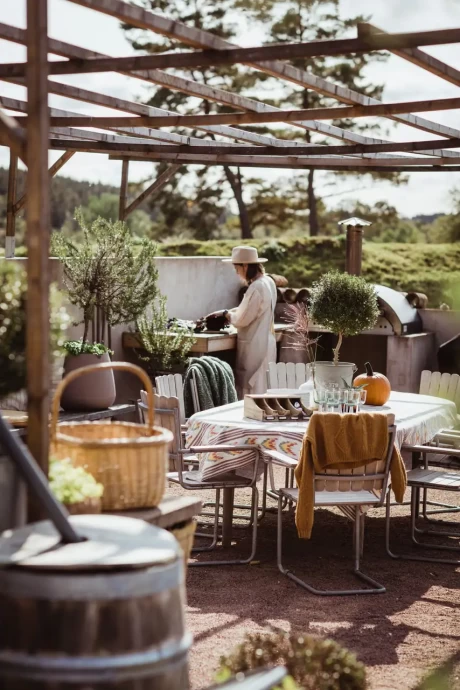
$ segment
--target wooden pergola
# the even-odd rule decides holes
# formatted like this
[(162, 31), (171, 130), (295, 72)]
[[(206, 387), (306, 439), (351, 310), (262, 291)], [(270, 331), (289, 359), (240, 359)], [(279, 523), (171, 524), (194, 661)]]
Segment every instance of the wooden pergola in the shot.
[[(189, 51), (113, 58), (47, 36), (47, 0), (27, 0), (27, 30), (0, 23), (0, 39), (27, 46), (27, 63), (0, 64), (0, 80), (27, 87), (28, 102), (0, 95), (0, 144), (10, 147), (10, 156), (5, 257), (14, 257), (15, 215), (26, 205), (28, 261), (27, 340), (29, 446), (39, 465), (47, 472), (49, 390), (48, 351), (49, 234), (50, 230), (49, 181), (76, 152), (108, 153), (110, 159), (123, 160), (120, 194), (120, 219), (124, 219), (149, 196), (160, 189), (185, 164), (365, 172), (375, 171), (442, 172), (460, 171), (460, 130), (413, 114), (460, 108), (460, 97), (385, 104), (288, 64), (294, 58), (328, 56), (386, 50), (459, 87), (460, 71), (421, 50), (420, 46), (460, 43), (460, 29), (433, 30), (425, 32), (389, 34), (370, 24), (359, 24), (355, 38), (242, 48), (212, 34), (119, 0), (68, 0), (79, 5), (109, 15), (129, 25), (157, 33), (191, 47)], [(238, 63), (337, 100), (338, 106), (303, 110), (283, 110), (260, 101), (168, 73), (167, 68), (228, 65)], [(91, 72), (115, 72), (229, 107), (228, 114), (184, 115), (47, 79), (49, 75), (81, 74)], [(335, 119), (381, 116), (436, 136), (432, 140), (395, 142), (359, 134), (327, 123)], [(241, 129), (241, 125), (284, 122), (301, 130), (316, 132), (341, 142), (333, 145), (316, 145)], [(129, 161), (169, 162), (169, 167), (134, 200), (127, 200)], [(48, 106), (48, 93), (122, 112), (119, 116), (92, 116)], [(16, 184), (18, 157), (28, 166), (27, 193), (16, 199)], [(167, 130), (178, 126), (194, 128), (214, 136), (205, 140)], [(48, 149), (64, 151), (48, 171)], [(48, 53), (65, 59), (48, 61)]]

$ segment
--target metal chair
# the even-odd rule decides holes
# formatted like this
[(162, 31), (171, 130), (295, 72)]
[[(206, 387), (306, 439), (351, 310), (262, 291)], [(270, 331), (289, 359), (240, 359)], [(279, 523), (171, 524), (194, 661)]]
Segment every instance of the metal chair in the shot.
[[(313, 594), (324, 596), (377, 594), (386, 592), (386, 587), (364, 573), (360, 569), (360, 560), (363, 550), (365, 508), (382, 506), (389, 491), (389, 477), (390, 465), (396, 434), (393, 415), (389, 415), (388, 448), (383, 461), (369, 463), (349, 474), (342, 470), (330, 470), (326, 473), (314, 473), (315, 488), (314, 505), (322, 507), (334, 506), (338, 508), (354, 521), (354, 574), (372, 587), (364, 589), (334, 590), (323, 590), (316, 588), (298, 577), (283, 565), (282, 558), (282, 502), (284, 497), (293, 503), (298, 504), (298, 488), (281, 488), (279, 492), (278, 505), (277, 548), (277, 562), (279, 571)], [(270, 461), (281, 462), (283, 454), (279, 452), (265, 451), (265, 456), (269, 456)], [(292, 463), (292, 458), (286, 458), (287, 462)]]
[[(444, 550), (460, 552), (460, 546), (443, 544), (437, 545), (419, 541), (416, 534), (422, 534), (449, 537), (460, 537), (460, 529), (450, 532), (433, 529), (422, 529), (416, 526), (420, 501), (420, 491), (436, 490), (460, 492), (460, 473), (430, 470), (426, 467), (412, 470), (408, 473), (408, 485), (411, 490), (411, 540), (415, 545), (436, 550)], [(460, 559), (447, 559), (407, 554), (397, 554), (390, 549), (390, 502), (387, 496), (386, 509), (385, 542), (388, 555), (396, 559), (423, 561), (440, 563), (459, 564)]]
[[(250, 523), (252, 530), (251, 554), (245, 559), (193, 562), (189, 566), (238, 565), (249, 564), (254, 558), (257, 546), (258, 506), (257, 472), (260, 454), (258, 448), (252, 445), (233, 445), (229, 446), (217, 445), (202, 446), (186, 449), (182, 447), (182, 440), (179, 405), (178, 399), (154, 395), (155, 413), (158, 423), (172, 431), (174, 438), (170, 453), (170, 457), (175, 465), (175, 471), (167, 472), (167, 480), (173, 483), (181, 485), (183, 489), (195, 491), (206, 489), (215, 491), (214, 527), (211, 535), (196, 532), (196, 536), (213, 539), (208, 547), (196, 547), (191, 550), (197, 552), (211, 551), (215, 548), (219, 539), (220, 507), (220, 491), (226, 489), (251, 488), (252, 492)], [(231, 472), (212, 480), (202, 480), (200, 471), (190, 470), (187, 466), (198, 461), (197, 456), (206, 453), (249, 451), (255, 454), (253, 474), (250, 478), (240, 477)], [(147, 407), (144, 402), (139, 403), (140, 412), (144, 414)], [(167, 403), (168, 407), (160, 407)]]

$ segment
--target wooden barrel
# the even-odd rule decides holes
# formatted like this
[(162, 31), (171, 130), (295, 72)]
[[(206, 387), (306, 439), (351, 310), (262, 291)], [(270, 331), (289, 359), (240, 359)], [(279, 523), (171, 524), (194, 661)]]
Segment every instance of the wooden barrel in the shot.
[[(191, 640), (184, 627), (184, 570), (181, 553), (174, 535), (138, 520), (116, 516), (86, 516), (71, 517), (71, 523), (87, 537), (86, 543), (65, 545), (30, 558), (17, 565), (0, 571), (0, 687), (5, 690), (107, 690), (184, 690), (188, 688), (187, 655)], [(124, 532), (120, 522), (113, 523), (112, 519), (139, 523), (125, 531), (122, 539), (88, 535), (83, 526), (109, 520), (112, 532)], [(89, 571), (87, 554), (93, 540), (94, 561)], [(86, 565), (82, 566), (79, 550)]]
[(277, 274), (268, 274), (268, 275), (274, 282), (276, 287), (287, 287), (288, 285), (288, 280), (283, 276), (281, 276)]

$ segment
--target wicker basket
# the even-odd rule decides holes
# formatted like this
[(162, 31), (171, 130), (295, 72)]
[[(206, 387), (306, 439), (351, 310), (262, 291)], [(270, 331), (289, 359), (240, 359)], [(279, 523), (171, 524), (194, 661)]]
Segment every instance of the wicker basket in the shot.
[(183, 552), (184, 564), (186, 570), (187, 568), (188, 560), (189, 560), (193, 545), (195, 529), (196, 529), (196, 524), (195, 520), (191, 520), (182, 525), (179, 525), (169, 530), (175, 537), (179, 544)]
[[(68, 374), (58, 386), (53, 401), (51, 429), (51, 454), (59, 459), (70, 458), (75, 465), (83, 467), (95, 477), (104, 487), (102, 502), (102, 510), (119, 510), (157, 506), (164, 495), (168, 462), (168, 452), (173, 436), (170, 431), (154, 426), (154, 406), (152, 385), (146, 373), (139, 367), (130, 363), (112, 362), (83, 367)], [(141, 379), (148, 398), (148, 423), (112, 422), (106, 420), (98, 422), (65, 422), (58, 424), (58, 419), (61, 395), (66, 386), (78, 376), (89, 374), (102, 368), (128, 371), (134, 373)]]
[(80, 502), (69, 504), (64, 503), (64, 505), (70, 515), (87, 514), (97, 514), (101, 513), (102, 503), (100, 498), (87, 498)]

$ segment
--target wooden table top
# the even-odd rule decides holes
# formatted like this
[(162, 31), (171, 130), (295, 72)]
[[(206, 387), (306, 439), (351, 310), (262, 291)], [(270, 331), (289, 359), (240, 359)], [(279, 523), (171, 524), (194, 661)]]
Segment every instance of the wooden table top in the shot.
[[(136, 412), (137, 406), (131, 402), (127, 404), (122, 404), (114, 405), (104, 410), (92, 411), (61, 412), (59, 416), (59, 422), (80, 421), (94, 421), (107, 418), (122, 416)], [(13, 428), (12, 431), (21, 436), (26, 435), (27, 431), (27, 426), (19, 428)]]

